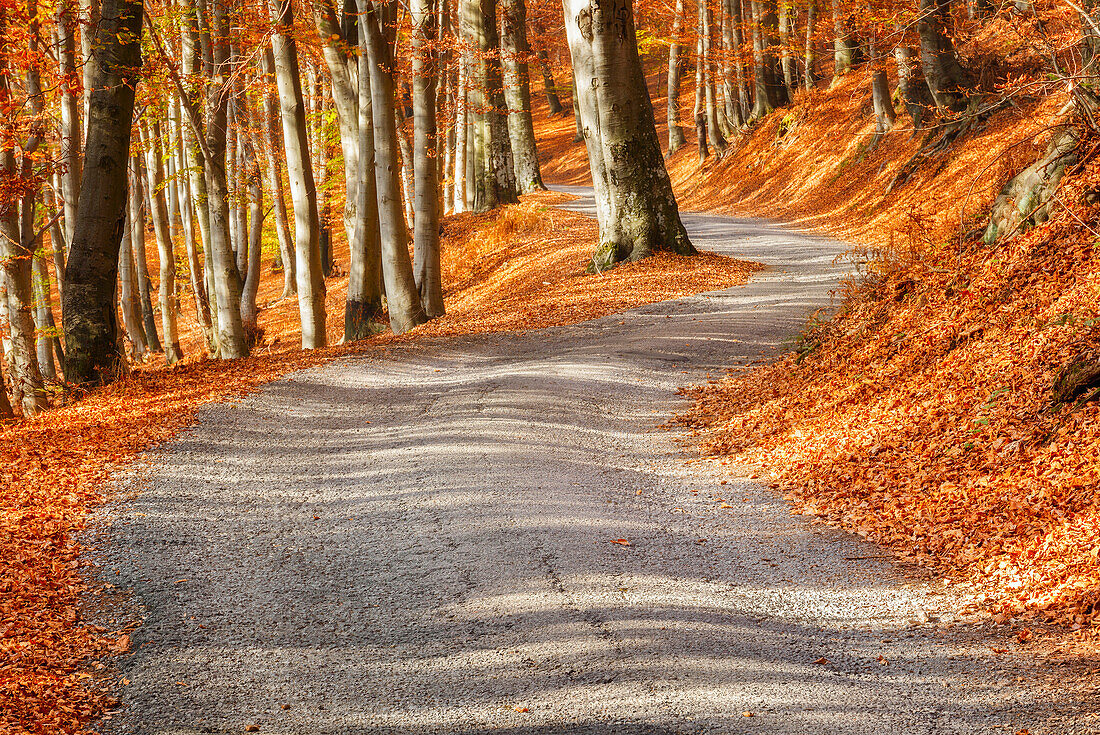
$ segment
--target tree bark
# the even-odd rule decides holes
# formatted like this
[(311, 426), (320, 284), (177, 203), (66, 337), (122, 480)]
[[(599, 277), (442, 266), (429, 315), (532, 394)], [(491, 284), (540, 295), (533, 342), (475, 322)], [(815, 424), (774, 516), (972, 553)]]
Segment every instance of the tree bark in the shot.
[(815, 69), (816, 58), (815, 28), (817, 21), (818, 0), (808, 0), (805, 39), (805, 66), (803, 80), (803, 84), (806, 90), (816, 88), (817, 78)]
[(845, 7), (841, 0), (832, 0), (832, 13), (834, 28), (834, 83), (840, 77), (848, 73), (860, 59), (860, 52), (858, 42), (853, 38), (849, 20), (845, 13)]
[(708, 0), (701, 0), (703, 31), (703, 57), (705, 65), (705, 93), (708, 136), (708, 142), (719, 156), (725, 152), (726, 142), (721, 130), (718, 117), (718, 109), (716, 97), (716, 67), (713, 54), (712, 11)]
[(132, 356), (135, 361), (141, 361), (148, 351), (139, 298), (137, 275), (134, 265), (131, 228), (126, 227), (120, 248), (119, 263), (120, 301), (124, 328), (131, 342)]
[(175, 272), (176, 262), (173, 242), (169, 232), (167, 208), (165, 198), (159, 123), (142, 125), (146, 156), (146, 183), (150, 208), (159, 255), (159, 301), (163, 342), (167, 362), (170, 366), (182, 359), (183, 355), (179, 342), (175, 293)]
[(956, 50), (946, 31), (950, 16), (950, 0), (920, 0), (919, 8), (920, 12), (917, 28), (920, 39), (922, 69), (932, 97), (937, 107), (956, 113), (965, 110), (969, 101), (970, 78), (959, 62)]
[[(61, 194), (64, 204), (64, 246), (66, 250), (71, 242), (82, 178), (81, 144), (82, 138), (81, 109), (82, 105), (80, 73), (77, 69), (76, 54), (77, 17), (71, 0), (64, 0), (57, 8), (58, 63), (61, 89), (60, 111), (61, 115), (61, 130), (60, 155), (62, 164), (60, 176), (61, 184)], [(59, 288), (63, 286), (59, 278)]]
[(580, 109), (596, 195), (601, 242), (591, 262), (596, 271), (627, 260), (638, 260), (662, 249), (682, 254), (695, 253), (681, 220), (656, 133), (654, 113), (638, 54), (631, 0), (566, 0), (564, 4), (567, 34), (576, 78), (581, 81)]
[(290, 0), (275, 0), (272, 10), (277, 19), (277, 30), (272, 39), (276, 81), (280, 99), (283, 135), (295, 222), (295, 252), (297, 285), (303, 350), (326, 346), (325, 284), (323, 279), (319, 237), (319, 220), (316, 185), (310, 158), (304, 104), (296, 43), (293, 37), (293, 12)]
[(151, 282), (149, 277), (145, 241), (145, 230), (143, 196), (144, 186), (142, 182), (143, 166), (139, 156), (135, 155), (131, 158), (130, 186), (127, 207), (127, 226), (129, 230), (134, 266), (138, 281), (138, 299), (147, 345), (152, 352), (162, 352), (163, 348), (157, 331), (155, 315), (151, 298)]
[[(382, 257), (382, 267), (391, 328), (396, 335), (427, 321), (416, 286), (408, 250), (408, 235), (402, 210), (399, 176), (398, 147), (393, 72), (393, 47), (395, 30), (388, 21), (394, 10), (394, 2), (388, 1), (360, 16), (361, 28), (367, 35), (375, 142), (375, 172), (377, 188)], [(383, 25), (388, 33), (383, 35)]]
[(429, 319), (445, 315), (441, 277), (439, 223), (440, 184), (436, 162), (439, 140), (437, 127), (436, 82), (439, 71), (437, 55), (433, 48), (437, 27), (433, 0), (412, 0), (411, 12), (412, 30), (412, 84), (414, 141), (413, 145), (414, 205), (413, 268), (422, 306)]
[(125, 219), (126, 171), (138, 70), (141, 66), (142, 0), (105, 0), (87, 70), (91, 83), (83, 178), (65, 276), (63, 318), (67, 352), (66, 379), (73, 383), (110, 382), (125, 370), (124, 356), (119, 353), (117, 311), (115, 307), (118, 255)]
[(685, 0), (676, 0), (675, 12), (669, 50), (668, 72), (667, 79), (667, 112), (668, 144), (667, 155), (671, 156), (687, 143), (683, 127), (680, 122), (680, 108), (682, 47), (680, 41), (684, 31)]
[(507, 125), (515, 170), (515, 176), (519, 193), (547, 190), (541, 175), (532, 117), (528, 59), (531, 54), (526, 32), (527, 14), (524, 0), (502, 0), (502, 31), (500, 37), (500, 50), (504, 81), (504, 92), (507, 109)]
[(229, 21), (228, 8), (222, 3), (216, 1), (213, 5), (211, 38), (203, 45), (208, 47), (210, 56), (204, 64), (211, 79), (207, 91), (206, 148), (209, 152), (204, 165), (210, 228), (210, 252), (207, 259), (211, 266), (216, 297), (219, 358), (225, 359), (245, 357), (251, 352), (240, 315), (242, 285), (233, 252), (230, 232), (229, 187), (227, 172), (228, 114), (231, 72), (228, 50)]
[(694, 94), (693, 117), (695, 123), (699, 162), (702, 163), (709, 155), (709, 149), (707, 129), (708, 123), (705, 109), (706, 87), (705, 25), (705, 0), (698, 2), (696, 17), (696, 70)]
[[(368, 38), (361, 21), (358, 37), (359, 47), (357, 82), (358, 137), (357, 144), (357, 178), (360, 183), (357, 190), (355, 247), (350, 249), (349, 279), (345, 312), (344, 337), (346, 342), (358, 341), (382, 331), (381, 240), (379, 217), (378, 191), (375, 172), (376, 157), (374, 135), (370, 61), (368, 53)], [(358, 0), (360, 17), (365, 17), (369, 10), (369, 0)]]

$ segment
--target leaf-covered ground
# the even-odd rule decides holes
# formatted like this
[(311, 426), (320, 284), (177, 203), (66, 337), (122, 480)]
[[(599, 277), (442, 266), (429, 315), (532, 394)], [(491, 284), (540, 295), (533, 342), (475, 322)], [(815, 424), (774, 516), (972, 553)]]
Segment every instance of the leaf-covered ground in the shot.
[[(299, 351), (295, 299), (278, 299), (282, 275), (265, 273), (260, 324), (265, 330), (264, 343), (250, 359), (225, 362), (194, 358), (170, 369), (153, 363), (133, 371), (128, 379), (0, 431), (0, 733), (76, 734), (114, 702), (96, 687), (96, 671), (104, 669), (103, 657), (128, 648), (128, 634), (86, 626), (81, 619), (81, 594), (84, 590), (78, 537), (90, 508), (102, 501), (112, 472), (121, 470), (143, 451), (167, 440), (195, 420), (197, 411), (207, 403), (237, 398), (286, 373), (355, 352), (394, 348), (423, 336), (531, 329), (573, 323), (656, 301), (743, 284), (756, 265), (728, 258), (662, 256), (592, 277), (582, 272), (596, 240), (595, 222), (583, 215), (547, 208), (568, 196), (545, 194), (525, 198), (525, 203), (488, 215), (462, 215), (445, 220), (444, 267), (449, 315), (399, 337), (384, 335), (367, 342), (307, 352)], [(330, 279), (328, 307), (330, 340), (338, 341), (347, 278)], [(201, 341), (192, 316), (186, 343), (194, 356)]]
[(1094, 163), (1063, 185), (1051, 221), (995, 248), (921, 235), (868, 253), (862, 278), (852, 283), (835, 318), (806, 329), (795, 353), (779, 362), (684, 391), (693, 404), (676, 422), (697, 433), (706, 453), (735, 457), (767, 472), (800, 512), (828, 520), (895, 549), (901, 556), (935, 568), (971, 595), (974, 609), (989, 610), (998, 622), (1017, 617), (1043, 620), (1079, 630), (1100, 619), (1100, 405), (1092, 391), (1069, 403), (1052, 402), (1051, 389), (1065, 365), (1100, 345), (1100, 235), (1087, 223), (1100, 221), (1095, 193), (1100, 187), (1100, 164)]

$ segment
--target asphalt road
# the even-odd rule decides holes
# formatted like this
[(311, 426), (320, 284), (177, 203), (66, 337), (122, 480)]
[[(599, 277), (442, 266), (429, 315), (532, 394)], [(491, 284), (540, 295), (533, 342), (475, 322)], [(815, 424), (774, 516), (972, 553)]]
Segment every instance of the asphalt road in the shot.
[(825, 305), (845, 266), (834, 262), (839, 245), (760, 221), (687, 214), (686, 226), (701, 248), (765, 262), (770, 267), (743, 288), (657, 304), (591, 322), (532, 333), (425, 340), (371, 356), (345, 359), (274, 382), (252, 398), (204, 410), (197, 426), (150, 456), (136, 495), (104, 509), (111, 528), (92, 537), (97, 575), (133, 595), (110, 615), (139, 617), (132, 654), (115, 661), (124, 707), (102, 726), (107, 734), (261, 733), (459, 735), (783, 733), (936, 733), (1095, 732), (1085, 702), (1043, 684), (1026, 657), (995, 654), (983, 633), (950, 625), (952, 601), (935, 583), (907, 581), (876, 547), (797, 517), (768, 488), (685, 466), (672, 435), (657, 428), (678, 406), (674, 388), (775, 352), (814, 308)]

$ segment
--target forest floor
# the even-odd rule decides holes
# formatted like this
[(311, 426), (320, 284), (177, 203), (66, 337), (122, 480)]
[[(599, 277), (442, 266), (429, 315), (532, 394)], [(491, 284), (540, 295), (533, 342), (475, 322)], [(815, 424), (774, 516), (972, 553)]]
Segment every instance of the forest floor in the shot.
[(576, 324), (533, 331), (425, 337), (292, 374), (237, 402), (204, 408), (193, 428), (146, 457), (136, 474), (125, 477), (89, 539), (103, 605), (97, 623), (126, 632), (129, 653), (104, 670), (124, 704), (104, 725), (106, 733), (270, 732), (320, 733), (677, 735), (691, 733), (1085, 733), (1100, 727), (1095, 691), (1075, 684), (1082, 665), (1035, 658), (1013, 632), (958, 616), (955, 596), (933, 579), (905, 576), (875, 545), (790, 515), (781, 498), (751, 479), (684, 463), (674, 436), (656, 428), (676, 405), (675, 387), (738, 364), (758, 364), (775, 356), (813, 308), (824, 306), (846, 267), (835, 260), (841, 245), (757, 221), (688, 214), (684, 221), (698, 247), (768, 264), (745, 286), (652, 304)]

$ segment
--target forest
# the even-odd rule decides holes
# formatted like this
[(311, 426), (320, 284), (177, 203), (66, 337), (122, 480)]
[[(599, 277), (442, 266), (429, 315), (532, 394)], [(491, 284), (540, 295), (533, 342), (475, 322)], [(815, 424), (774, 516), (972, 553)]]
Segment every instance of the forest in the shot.
[[(1091, 0), (316, 0), (0, 0), (0, 733), (150, 732), (565, 733), (735, 732), (992, 732), (1100, 732), (1100, 502), (1100, 3)], [(835, 703), (834, 720), (812, 714), (819, 698)], [(286, 686), (312, 676), (324, 694)], [(764, 695), (745, 679), (763, 665)], [(286, 670), (253, 656), (274, 651)]]

